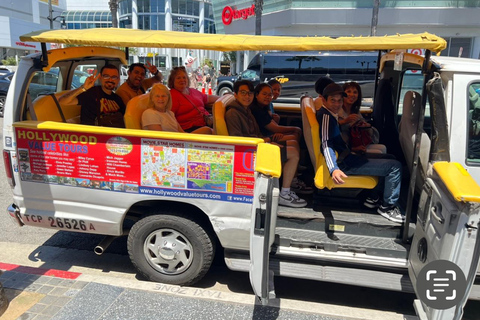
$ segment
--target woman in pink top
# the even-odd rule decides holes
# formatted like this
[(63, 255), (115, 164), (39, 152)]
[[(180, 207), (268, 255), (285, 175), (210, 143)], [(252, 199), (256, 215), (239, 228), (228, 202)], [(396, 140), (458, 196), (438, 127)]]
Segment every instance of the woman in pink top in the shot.
[(172, 69), (168, 81), (168, 85), (170, 89), (172, 100), (172, 110), (177, 120), (185, 132), (191, 132), (207, 134), (212, 134), (212, 129), (205, 124), (204, 116), (209, 114), (205, 107), (206, 104), (215, 102), (217, 100), (218, 96), (204, 94), (193, 88), (189, 88), (189, 79), (185, 67), (177, 67)]
[[(149, 99), (148, 108), (143, 112), (141, 120), (142, 126), (144, 130), (168, 131), (171, 132), (185, 132), (177, 121), (172, 111), (172, 101), (170, 93), (167, 87), (162, 84), (158, 83), (153, 85), (149, 95)], [(194, 131), (191, 133), (199, 133), (201, 132)]]

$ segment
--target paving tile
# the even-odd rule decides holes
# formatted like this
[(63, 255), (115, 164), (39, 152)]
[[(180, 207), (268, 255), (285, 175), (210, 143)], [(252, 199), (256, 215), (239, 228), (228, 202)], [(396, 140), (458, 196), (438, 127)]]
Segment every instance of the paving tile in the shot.
[(46, 295), (48, 296), (46, 296), (39, 301), (39, 302), (44, 304), (51, 305), (58, 299), (58, 296)]
[(55, 306), (62, 307), (72, 299), (70, 297), (62, 296), (58, 298), (53, 304)]
[(12, 274), (11, 280), (16, 281), (20, 281), (24, 280), (28, 275), (29, 277), (29, 274), (17, 272), (12, 271), (13, 275)]
[(16, 319), (17, 320), (33, 320), (37, 315), (36, 313), (32, 313), (26, 312)]
[(30, 274), (26, 276), (24, 280), (27, 281), (35, 282), (42, 276), (31, 274)]
[(117, 304), (116, 300), (121, 293), (125, 290), (122, 288), (96, 283), (89, 283), (69, 302), (51, 319), (58, 320), (71, 320), (75, 319), (90, 320), (98, 320), (112, 304), (115, 305)]
[(8, 280), (5, 285), (7, 287), (12, 289), (23, 290), (28, 287), (31, 283), (30, 282), (20, 281), (16, 281)]
[(36, 292), (38, 293), (47, 294), (52, 291), (55, 287), (47, 285), (44, 285), (40, 287)]
[(37, 284), (44, 284), (48, 283), (51, 279), (51, 277), (47, 276), (41, 276), (39, 277), (35, 280), (36, 285)]
[(58, 313), (58, 312), (60, 309), (60, 307), (54, 305), (50, 305), (52, 306), (49, 306), (40, 312), (40, 314), (49, 316), (53, 316)]
[(39, 313), (44, 310), (47, 306), (46, 304), (38, 303), (36, 304), (29, 309), (28, 312), (35, 313)]
[(70, 289), (66, 288), (57, 287), (53, 289), (49, 294), (49, 295), (60, 296), (64, 295), (64, 294)]
[(4, 281), (12, 277), (13, 275), (14, 277), (15, 272), (9, 271), (4, 271), (4, 272), (0, 274), (0, 280)]
[(49, 285), (53, 285), (56, 286), (64, 280), (60, 278), (57, 278), (53, 277), (47, 282)]
[(28, 291), (35, 292), (42, 287), (42, 284), (40, 284), (30, 283), (25, 289)]
[(88, 283), (89, 282), (81, 281), (75, 281), (75, 283), (70, 287), (72, 288), (81, 289), (85, 287)]
[(64, 279), (58, 286), (62, 287), (66, 287), (68, 288), (72, 287), (75, 283), (77, 281), (69, 279)]

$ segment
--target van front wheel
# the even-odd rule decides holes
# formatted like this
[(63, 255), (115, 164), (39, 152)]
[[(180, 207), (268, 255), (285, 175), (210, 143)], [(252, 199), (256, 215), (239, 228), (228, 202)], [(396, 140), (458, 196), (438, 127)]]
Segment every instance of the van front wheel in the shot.
[(186, 218), (172, 215), (152, 215), (138, 221), (129, 232), (128, 241), (128, 252), (132, 262), (140, 274), (151, 281), (180, 285), (192, 285), (201, 279), (210, 268), (214, 254), (214, 246), (210, 235), (197, 223)]

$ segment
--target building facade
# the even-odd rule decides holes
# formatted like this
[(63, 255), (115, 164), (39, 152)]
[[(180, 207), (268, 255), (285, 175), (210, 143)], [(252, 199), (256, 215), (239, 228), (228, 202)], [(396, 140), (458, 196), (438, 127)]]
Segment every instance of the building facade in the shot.
[(66, 8), (66, 0), (51, 0), (52, 10), (50, 13), (49, 0), (25, 0), (20, 3), (20, 1), (0, 0), (0, 60), (4, 60), (10, 57), (14, 57), (18, 61), (19, 57), (41, 50), (39, 43), (25, 43), (19, 40), (20, 35), (39, 30), (50, 28), (50, 18), (52, 21), (53, 28), (59, 29), (62, 23), (61, 14)]
[[(445, 38), (448, 43), (448, 48), (442, 52), (442, 55), (480, 58), (480, 2), (475, 0), (455, 1), (416, 1), (398, 0), (392, 1), (384, 0), (380, 3), (376, 35), (390, 35), (400, 33), (416, 33), (429, 32)], [(349, 36), (370, 36), (374, 0), (349, 1), (345, 0), (280, 0), (272, 1), (264, 0), (261, 22), (261, 33), (265, 35), (311, 36), (328, 36), (332, 37)], [(234, 34), (255, 34), (255, 26), (254, 1), (232, 0), (212, 0), (217, 33)], [(244, 68), (248, 61), (247, 57), (244, 62)]]

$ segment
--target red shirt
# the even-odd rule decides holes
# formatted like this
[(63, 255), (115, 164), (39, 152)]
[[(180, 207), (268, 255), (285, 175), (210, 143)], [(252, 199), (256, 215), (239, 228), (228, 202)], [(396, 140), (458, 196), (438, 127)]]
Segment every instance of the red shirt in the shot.
[[(195, 89), (189, 87), (189, 94), (185, 95), (175, 89), (171, 89), (170, 91), (172, 99), (172, 111), (183, 130), (186, 130), (193, 127), (199, 127), (206, 126), (206, 124), (203, 116), (210, 114), (205, 109), (208, 99), (207, 95), (202, 93)], [(196, 108), (192, 105), (195, 104)]]

